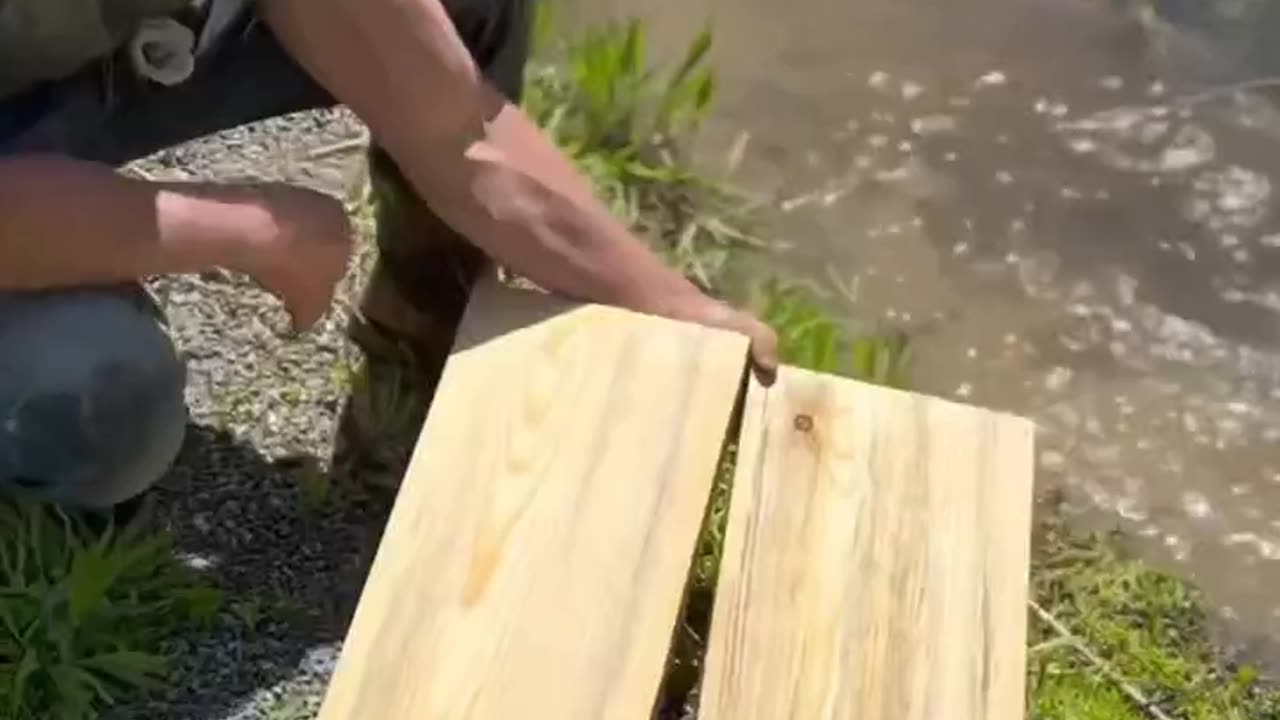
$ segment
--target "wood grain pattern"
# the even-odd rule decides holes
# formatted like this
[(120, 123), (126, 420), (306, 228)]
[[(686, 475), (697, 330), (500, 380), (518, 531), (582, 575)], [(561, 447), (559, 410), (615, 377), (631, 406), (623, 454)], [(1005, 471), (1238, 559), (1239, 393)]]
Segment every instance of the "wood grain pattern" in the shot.
[(749, 389), (700, 709), (700, 720), (1014, 720), (1023, 716), (1026, 611), (1031, 515), (1033, 429), (1029, 422), (956, 404), (786, 368), (773, 388)]
[(656, 696), (712, 478), (746, 369), (747, 342), (735, 335), (600, 306), (580, 306), (487, 282), (475, 292), (362, 596), (320, 716), (322, 720), (390, 720), (555, 718), (584, 720), (648, 718)]

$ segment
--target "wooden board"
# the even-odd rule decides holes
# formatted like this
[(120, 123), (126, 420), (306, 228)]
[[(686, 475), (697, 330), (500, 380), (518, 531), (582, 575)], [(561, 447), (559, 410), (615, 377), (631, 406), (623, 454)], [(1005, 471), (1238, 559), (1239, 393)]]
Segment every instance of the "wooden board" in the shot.
[(746, 367), (747, 340), (734, 335), (599, 306), (578, 306), (487, 282), (476, 290), (370, 574), (320, 716), (322, 720), (392, 720), (553, 718), (586, 720), (648, 718), (654, 704), (710, 487)]
[(701, 700), (701, 720), (1014, 720), (1022, 717), (1034, 432), (1028, 422), (943, 401), (784, 368), (777, 385), (749, 390)]

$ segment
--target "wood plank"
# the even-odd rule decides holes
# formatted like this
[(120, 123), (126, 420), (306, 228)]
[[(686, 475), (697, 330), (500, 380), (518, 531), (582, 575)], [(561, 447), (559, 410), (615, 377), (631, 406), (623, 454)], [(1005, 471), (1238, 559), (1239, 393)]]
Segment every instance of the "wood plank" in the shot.
[(939, 400), (786, 368), (773, 388), (752, 387), (748, 394), (701, 701), (700, 720), (856, 719), (933, 720), (1013, 720), (1023, 717), (1026, 609), (1031, 521), (1033, 427), (1023, 420)]
[(319, 717), (323, 720), (389, 720), (553, 718), (586, 720), (648, 718), (656, 697), (715, 468), (746, 370), (747, 341), (735, 335), (600, 306), (574, 304), (488, 282), (476, 289), (379, 549)]

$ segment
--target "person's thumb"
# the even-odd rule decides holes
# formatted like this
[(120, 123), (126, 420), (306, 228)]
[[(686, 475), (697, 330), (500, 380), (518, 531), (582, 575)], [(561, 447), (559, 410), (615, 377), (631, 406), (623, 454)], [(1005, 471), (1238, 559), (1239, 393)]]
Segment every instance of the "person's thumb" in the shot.
[(776, 380), (780, 362), (778, 337), (774, 330), (756, 317), (745, 312), (739, 312), (737, 322), (740, 329), (750, 340), (750, 350), (753, 367), (760, 382), (766, 386), (772, 385)]

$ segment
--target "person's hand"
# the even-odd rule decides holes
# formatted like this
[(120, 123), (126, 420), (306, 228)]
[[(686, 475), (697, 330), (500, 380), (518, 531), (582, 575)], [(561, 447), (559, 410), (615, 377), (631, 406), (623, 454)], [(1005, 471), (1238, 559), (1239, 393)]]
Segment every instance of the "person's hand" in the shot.
[(673, 318), (739, 333), (746, 336), (750, 341), (751, 355), (754, 372), (762, 384), (770, 387), (776, 379), (779, 362), (778, 338), (775, 331), (752, 314), (706, 296), (697, 295), (677, 304), (672, 312)]
[(310, 329), (330, 307), (336, 286), (345, 274), (353, 246), (352, 227), (341, 203), (325, 194), (287, 185), (267, 185), (253, 188), (254, 206), (259, 211), (246, 234), (246, 254), (242, 268), (265, 289), (281, 299), (290, 315), (294, 332)]

